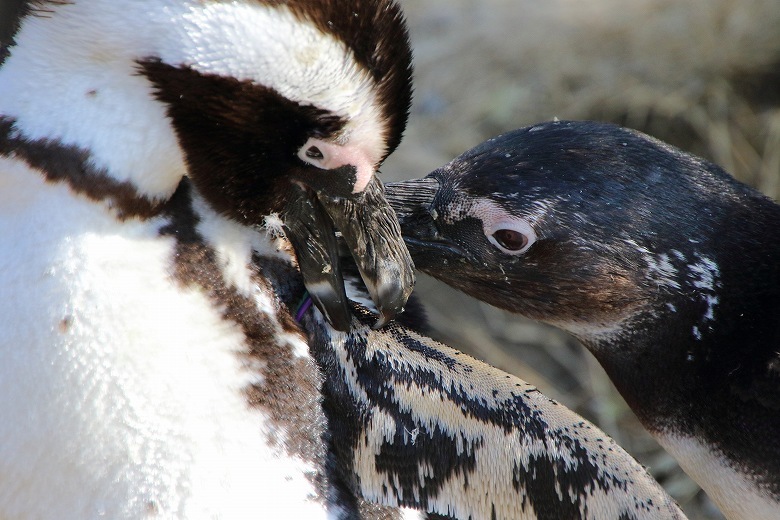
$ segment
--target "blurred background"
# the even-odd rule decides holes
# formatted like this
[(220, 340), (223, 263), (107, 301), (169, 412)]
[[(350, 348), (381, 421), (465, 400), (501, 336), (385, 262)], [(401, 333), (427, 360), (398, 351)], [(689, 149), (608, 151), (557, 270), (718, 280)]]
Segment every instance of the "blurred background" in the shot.
[[(400, 0), (408, 19), (415, 56), (415, 100), (404, 142), (383, 167), (384, 181), (420, 177), (469, 148), (498, 133), (550, 119), (592, 119), (610, 121), (635, 128), (718, 163), (738, 178), (780, 200), (780, 2), (776, 0), (544, 0)], [(646, 466), (681, 505), (691, 519), (722, 519), (716, 508), (666, 453), (646, 434), (592, 356), (574, 340), (560, 331), (495, 310), (422, 275), (415, 293), (424, 300), (437, 339), (525, 379), (600, 426)]]

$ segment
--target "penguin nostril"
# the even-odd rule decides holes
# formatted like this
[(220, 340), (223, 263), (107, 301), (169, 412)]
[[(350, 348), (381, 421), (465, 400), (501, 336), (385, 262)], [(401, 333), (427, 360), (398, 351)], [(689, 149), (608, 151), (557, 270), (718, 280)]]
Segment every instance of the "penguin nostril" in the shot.
[(509, 229), (501, 229), (492, 234), (499, 245), (510, 251), (518, 251), (524, 248), (528, 243), (528, 237), (517, 231)]

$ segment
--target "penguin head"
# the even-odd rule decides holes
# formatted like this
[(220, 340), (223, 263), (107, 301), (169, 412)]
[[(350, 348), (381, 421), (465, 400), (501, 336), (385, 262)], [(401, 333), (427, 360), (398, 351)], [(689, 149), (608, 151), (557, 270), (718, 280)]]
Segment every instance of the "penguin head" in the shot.
[[(338, 263), (338, 250), (331, 237), (336, 227), (352, 250), (365, 283), (385, 321), (402, 310), (414, 284), (413, 267), (393, 214), (382, 195), (381, 187), (372, 186), (370, 195), (363, 192), (374, 182), (378, 166), (399, 144), (411, 101), (411, 53), (404, 21), (398, 7), (392, 1), (338, 2), (324, 1), (215, 3), (199, 10), (187, 32), (194, 45), (178, 45), (173, 55), (140, 60), (140, 69), (153, 83), (158, 98), (165, 103), (185, 149), (193, 182), (217, 210), (248, 224), (257, 224), (270, 212), (279, 212), (296, 251), (307, 288), (320, 309), (338, 329), (348, 328), (349, 313)], [(311, 211), (320, 217), (305, 223)]]
[(492, 305), (564, 328), (582, 339), (592, 339), (618, 332), (632, 319), (664, 308), (671, 298), (695, 291), (700, 270), (717, 271), (715, 251), (722, 250), (716, 230), (723, 224), (713, 198), (729, 198), (735, 182), (719, 168), (640, 133), (608, 124), (560, 121), (519, 129), (486, 141), (422, 179), (387, 185), (388, 197), (399, 216), (406, 241), (418, 269)]
[[(316, 243), (336, 269), (325, 283), (312, 273), (306, 286), (318, 286), (325, 299), (336, 299), (343, 329), (348, 317), (335, 255), (332, 237), (346, 207), (371, 205), (359, 224), (339, 229), (353, 249), (373, 255), (360, 271), (380, 309), (391, 315), (401, 309), (413, 285), (412, 265), (393, 214), (379, 185), (370, 197), (363, 194), (377, 182), (375, 175), (380, 164), (400, 142), (411, 101), (411, 53), (403, 15), (393, 0), (351, 1), (313, 0), (251, 0), (223, 1), (177, 0), (121, 2), (110, 0), (75, 0), (67, 2), (23, 2), (12, 40), (3, 41), (4, 88), (43, 90), (36, 105), (16, 103), (7, 114), (22, 122), (41, 115), (35, 124), (59, 138), (75, 135), (74, 144), (85, 146), (99, 164), (104, 156), (117, 167), (119, 181), (129, 178), (140, 195), (158, 200), (171, 194), (183, 176), (188, 176), (204, 200), (216, 211), (247, 226), (261, 226), (269, 214), (279, 213), (294, 244)], [(16, 70), (36, 68), (38, 81), (62, 87), (41, 89), (35, 84), (21, 85)], [(108, 142), (118, 125), (138, 128), (131, 137), (140, 142)], [(299, 226), (302, 208), (312, 206), (317, 219)], [(59, 103), (40, 103), (53, 89), (63, 94)], [(148, 153), (147, 172), (139, 175), (138, 154)]]
[(139, 72), (150, 80), (156, 97), (165, 105), (187, 159), (191, 178), (216, 209), (240, 221), (254, 223), (272, 211), (284, 211), (292, 181), (333, 196), (349, 196), (363, 191), (384, 159), (399, 144), (411, 101), (411, 57), (405, 25), (399, 9), (392, 1), (359, 2), (305, 1), (281, 2), (247, 0), (238, 2), (172, 2), (170, 35), (162, 40), (159, 51), (137, 57)]

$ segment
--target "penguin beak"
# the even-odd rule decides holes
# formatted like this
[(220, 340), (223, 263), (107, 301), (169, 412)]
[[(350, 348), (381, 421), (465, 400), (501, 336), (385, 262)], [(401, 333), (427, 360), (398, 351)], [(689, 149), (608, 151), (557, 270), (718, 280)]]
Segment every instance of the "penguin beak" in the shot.
[(386, 185), (387, 200), (395, 211), (402, 230), (403, 238), (418, 268), (424, 270), (442, 264), (442, 260), (457, 258), (471, 258), (470, 254), (456, 243), (443, 237), (440, 233), (435, 219), (447, 209), (439, 207), (440, 200), (438, 196), (440, 188), (439, 182), (430, 176), (425, 178), (392, 183)]
[(405, 245), (395, 213), (385, 198), (384, 187), (374, 174), (363, 191), (353, 193), (354, 182), (344, 181), (345, 176), (332, 169), (326, 176), (321, 172), (313, 178), (299, 178), (299, 182), (293, 184), (293, 196), (285, 212), (284, 220), (288, 236), (295, 250), (304, 283), (314, 302), (334, 328), (343, 331), (350, 330), (351, 316), (339, 260), (339, 246), (335, 231), (339, 232), (350, 251), (368, 291), (380, 314), (375, 328), (381, 327), (402, 311), (415, 283), (413, 262)]

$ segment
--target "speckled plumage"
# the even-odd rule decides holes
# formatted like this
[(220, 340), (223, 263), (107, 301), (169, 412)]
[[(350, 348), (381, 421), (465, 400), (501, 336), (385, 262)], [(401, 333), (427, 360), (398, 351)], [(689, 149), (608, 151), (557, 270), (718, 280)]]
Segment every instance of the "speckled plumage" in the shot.
[(595, 355), (641, 421), (730, 518), (776, 518), (780, 513), (780, 445), (775, 440), (780, 424), (780, 206), (735, 180), (719, 167), (635, 131), (601, 123), (560, 121), (535, 125), (488, 140), (422, 179), (387, 187), (418, 268), (474, 296), (498, 306), (561, 327), (579, 338)]
[(644, 468), (598, 428), (523, 381), (425, 337), (402, 323), (393, 323), (377, 331), (370, 328), (375, 317), (358, 304), (350, 333), (333, 332), (316, 313), (305, 321), (314, 358), (324, 369), (324, 404), (338, 471), (352, 490), (369, 501), (391, 506), (401, 505), (435, 513), (446, 518), (545, 519), (573, 518), (615, 519), (684, 518), (682, 512)]

